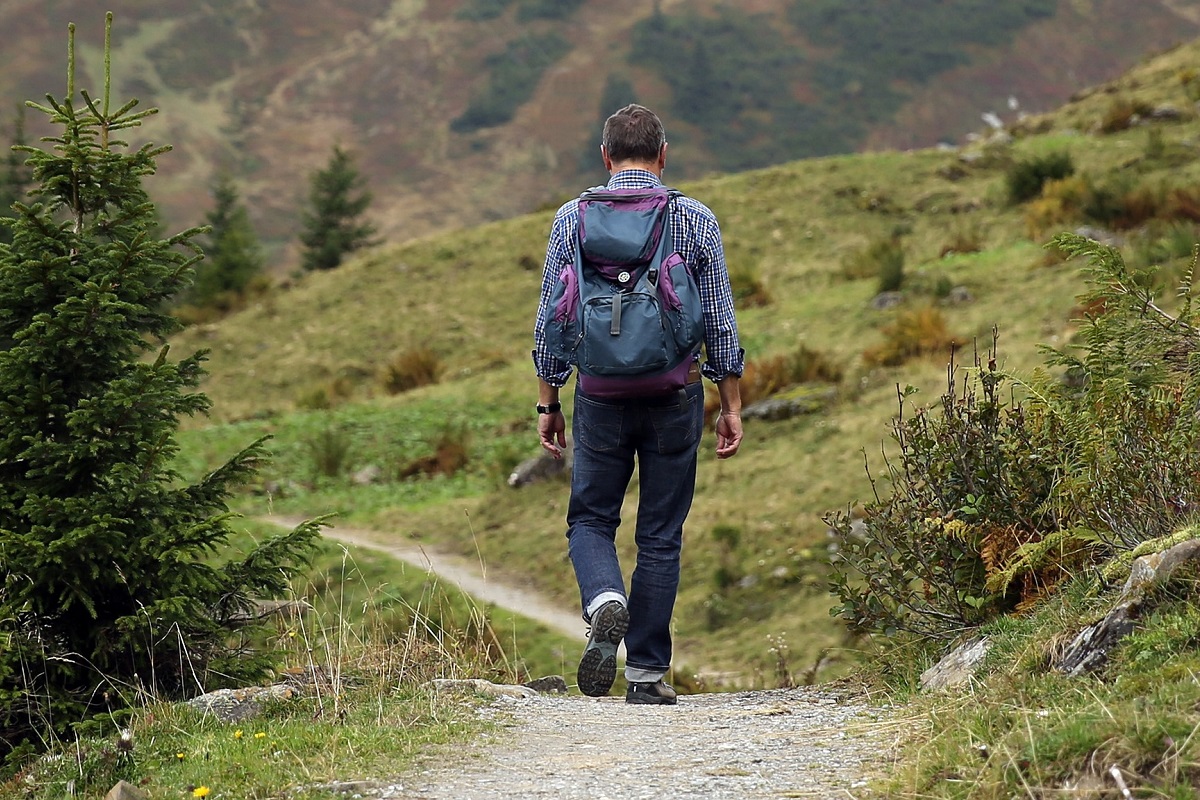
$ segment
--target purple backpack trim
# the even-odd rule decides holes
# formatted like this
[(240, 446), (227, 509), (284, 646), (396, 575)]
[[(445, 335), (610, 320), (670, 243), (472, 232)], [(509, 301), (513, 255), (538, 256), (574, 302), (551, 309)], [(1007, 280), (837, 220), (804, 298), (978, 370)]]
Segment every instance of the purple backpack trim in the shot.
[[(617, 282), (619, 274), (630, 267), (650, 262), (658, 250), (666, 223), (667, 216), (664, 212), (670, 200), (670, 192), (664, 188), (659, 187), (648, 189), (606, 190), (598, 196), (586, 193), (578, 203), (579, 229), (579, 246), (586, 261), (609, 281)], [(643, 228), (646, 220), (652, 220), (648, 236), (640, 238), (640, 246), (633, 246), (639, 239), (628, 235), (632, 229)], [(608, 199), (604, 196), (620, 196), (620, 208), (615, 200)]]
[(682, 302), (676, 291), (671, 275), (672, 269), (679, 266), (691, 273), (679, 252), (672, 252), (662, 263), (662, 274), (659, 279), (658, 290), (666, 306), (672, 310), (677, 311), (682, 308)]
[(573, 264), (567, 264), (560, 273), (559, 278), (563, 285), (563, 293), (554, 309), (553, 320), (560, 323), (568, 319), (574, 319), (578, 311), (579, 299), (576, 271)]
[(651, 397), (670, 394), (685, 387), (688, 373), (694, 358), (685, 358), (679, 365), (665, 372), (650, 376), (594, 376), (580, 373), (578, 377), (579, 387), (586, 395), (601, 399), (628, 399), (632, 397)]

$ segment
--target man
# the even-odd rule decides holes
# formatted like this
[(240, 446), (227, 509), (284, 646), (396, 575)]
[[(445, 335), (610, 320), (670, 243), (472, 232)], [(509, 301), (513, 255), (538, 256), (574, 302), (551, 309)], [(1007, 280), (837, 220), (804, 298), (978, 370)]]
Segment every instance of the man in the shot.
[[(616, 399), (591, 397), (577, 386), (574, 396), (573, 432), (574, 458), (567, 522), (568, 549), (580, 590), (584, 618), (591, 628), (578, 671), (579, 688), (589, 696), (606, 696), (615, 679), (617, 649), (623, 637), (626, 645), (626, 703), (675, 704), (676, 692), (663, 680), (670, 667), (672, 651), (670, 624), (679, 581), (682, 531), (694, 494), (698, 448), (704, 423), (702, 374), (717, 385), (722, 405), (716, 425), (716, 455), (723, 460), (737, 454), (742, 438), (739, 381), (744, 365), (719, 227), (713, 212), (695, 200), (683, 196), (670, 203), (672, 243), (698, 280), (703, 312), (706, 361), (693, 369), (683, 393)], [(541, 446), (557, 458), (564, 452), (566, 425), (558, 393), (570, 376), (571, 368), (550, 354), (545, 338), (550, 298), (563, 267), (573, 264), (578, 241), (578, 204), (571, 200), (557, 211), (550, 233), (535, 329), (534, 363), (539, 380), (538, 429)], [(647, 108), (631, 104), (612, 115), (604, 125), (600, 155), (611, 177), (607, 189), (639, 189), (661, 186), (668, 146), (660, 119)], [(639, 500), (635, 536), (637, 560), (627, 595), (615, 545), (621, 507), (636, 461), (639, 472)]]

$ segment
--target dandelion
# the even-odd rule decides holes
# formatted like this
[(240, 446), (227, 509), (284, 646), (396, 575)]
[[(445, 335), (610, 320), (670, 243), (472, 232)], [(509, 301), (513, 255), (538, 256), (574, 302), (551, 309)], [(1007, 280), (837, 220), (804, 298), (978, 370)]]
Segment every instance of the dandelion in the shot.
[(178, 761), (179, 760), (184, 760), (186, 756), (184, 752), (177, 752), (175, 755)]
[(233, 737), (236, 739), (241, 739), (244, 735), (242, 729), (234, 730)]
[(210, 794), (210, 789), (206, 786), (198, 786), (192, 791), (192, 796), (196, 798), (204, 798)]
[(266, 737), (266, 733), (264, 732), (257, 732), (253, 735), (255, 739), (262, 739)]

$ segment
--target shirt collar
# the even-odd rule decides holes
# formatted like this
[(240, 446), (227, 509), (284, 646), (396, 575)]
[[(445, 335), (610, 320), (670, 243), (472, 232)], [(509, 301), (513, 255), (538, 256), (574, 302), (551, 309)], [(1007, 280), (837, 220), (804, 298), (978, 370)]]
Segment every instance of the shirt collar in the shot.
[(607, 185), (607, 189), (636, 189), (653, 187), (662, 185), (661, 180), (653, 173), (647, 170), (635, 168), (622, 170), (612, 175)]

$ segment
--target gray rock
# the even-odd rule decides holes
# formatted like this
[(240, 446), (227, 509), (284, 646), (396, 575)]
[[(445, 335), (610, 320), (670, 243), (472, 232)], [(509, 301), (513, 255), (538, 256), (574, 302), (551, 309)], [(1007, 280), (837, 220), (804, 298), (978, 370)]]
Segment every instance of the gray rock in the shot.
[(871, 300), (871, 307), (876, 310), (884, 310), (892, 308), (900, 304), (904, 301), (904, 296), (902, 292), (896, 291), (880, 292)]
[(1118, 605), (1099, 622), (1085, 628), (1073, 639), (1064, 652), (1053, 664), (1053, 669), (1068, 676), (1075, 677), (1098, 669), (1106, 663), (1110, 652), (1120, 640), (1133, 631), (1140, 601)]
[(263, 706), (271, 702), (292, 699), (300, 694), (295, 687), (283, 685), (240, 689), (226, 689), (210, 692), (187, 701), (187, 705), (215, 716), (223, 722), (235, 722), (253, 718), (261, 713)]
[(229, 617), (233, 621), (242, 622), (255, 621), (275, 616), (291, 619), (300, 619), (313, 610), (312, 605), (303, 600), (268, 600), (256, 599), (251, 601), (251, 607), (244, 611), (236, 612)]
[(454, 692), (477, 693), (495, 697), (507, 697), (525, 699), (537, 696), (538, 692), (528, 686), (496, 684), (482, 679), (434, 679), (432, 684), (438, 692)]
[(510, 487), (516, 488), (569, 474), (572, 466), (573, 452), (569, 438), (566, 449), (562, 457), (557, 459), (550, 454), (544, 451), (518, 465), (510, 475), (507, 482)]
[(352, 482), (356, 485), (363, 486), (378, 483), (382, 478), (382, 469), (376, 465), (368, 465), (357, 471), (352, 476)]
[(569, 691), (564, 676), (555, 675), (538, 678), (521, 684), (543, 694), (565, 694)]
[(807, 414), (819, 412), (828, 406), (837, 396), (837, 388), (825, 387), (817, 389), (810, 387), (800, 387), (788, 392), (745, 406), (741, 415), (743, 420), (780, 421)]
[(1141, 556), (1133, 562), (1130, 574), (1117, 601), (1104, 618), (1082, 629), (1074, 638), (1065, 650), (1051, 665), (1054, 670), (1073, 677), (1097, 670), (1107, 662), (1109, 654), (1119, 641), (1135, 629), (1137, 619), (1145, 613), (1144, 607), (1148, 590), (1169, 580), (1176, 571), (1184, 565), (1200, 559), (1200, 540), (1189, 540), (1157, 553)]
[(149, 794), (121, 779), (104, 797), (104, 800), (149, 800)]
[(1113, 247), (1122, 247), (1125, 243), (1125, 239), (1121, 236), (1105, 229), (1092, 226), (1082, 226), (1072, 231), (1077, 235), (1093, 240), (1101, 244)]
[(945, 299), (948, 304), (955, 305), (965, 304), (971, 302), (973, 298), (969, 290), (964, 286), (955, 286), (950, 290)]
[(1176, 107), (1168, 104), (1164, 104), (1153, 108), (1147, 115), (1148, 119), (1159, 121), (1177, 121), (1183, 119), (1184, 115), (1182, 111)]
[(922, 673), (920, 680), (920, 687), (928, 691), (941, 691), (961, 686), (969, 682), (975, 674), (977, 668), (991, 647), (989, 637), (980, 637), (961, 644), (944, 657), (939, 662)]
[(1143, 593), (1149, 588), (1167, 581), (1177, 569), (1187, 563), (1200, 559), (1200, 540), (1189, 540), (1176, 545), (1164, 551), (1141, 556), (1133, 562), (1130, 574), (1123, 587), (1122, 598), (1129, 598)]

